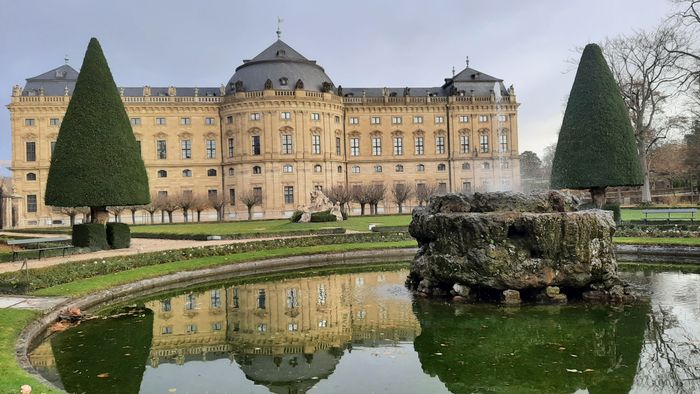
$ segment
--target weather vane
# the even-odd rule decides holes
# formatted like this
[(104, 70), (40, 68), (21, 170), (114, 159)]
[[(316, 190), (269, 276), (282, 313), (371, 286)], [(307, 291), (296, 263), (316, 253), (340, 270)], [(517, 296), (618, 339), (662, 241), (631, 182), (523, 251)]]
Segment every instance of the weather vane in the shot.
[(64, 58), (65, 63), (67, 66), (69, 62), (69, 58), (67, 54), (66, 54)]
[(466, 66), (469, 67), (469, 56), (466, 56)]
[(281, 26), (280, 26), (283, 21), (283, 19), (279, 17), (277, 19), (277, 30), (276, 32), (278, 39), (281, 39), (282, 32), (281, 31)]

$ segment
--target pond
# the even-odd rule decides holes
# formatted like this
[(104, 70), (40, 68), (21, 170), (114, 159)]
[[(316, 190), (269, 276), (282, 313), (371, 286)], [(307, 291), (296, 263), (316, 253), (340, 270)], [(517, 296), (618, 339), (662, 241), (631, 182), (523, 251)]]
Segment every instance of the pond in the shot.
[(404, 287), (407, 265), (393, 265), (391, 269), (260, 280), (244, 280), (156, 295), (123, 308), (102, 312), (106, 315), (49, 337), (30, 354), (32, 363), (47, 379), (70, 392), (101, 393), (416, 393), (628, 393), (700, 393), (700, 275), (694, 272), (629, 270), (623, 277), (650, 293), (651, 304), (622, 307), (581, 305), (503, 307), (495, 305), (468, 305), (416, 298)]

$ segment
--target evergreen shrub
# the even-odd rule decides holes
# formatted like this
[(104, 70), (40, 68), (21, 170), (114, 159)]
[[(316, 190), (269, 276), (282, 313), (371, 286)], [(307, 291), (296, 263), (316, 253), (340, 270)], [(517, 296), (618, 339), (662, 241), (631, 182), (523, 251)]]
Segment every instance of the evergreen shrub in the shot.
[(303, 214), (303, 212), (299, 210), (295, 211), (294, 211), (289, 220), (294, 223), (298, 223), (301, 218)]
[(95, 250), (110, 249), (107, 240), (106, 230), (104, 224), (94, 223), (89, 223), (87, 224), (79, 224), (73, 226), (72, 237), (72, 245), (76, 247), (87, 248)]
[(337, 220), (336, 216), (330, 213), (330, 210), (320, 212), (312, 213), (310, 218), (310, 222), (333, 222), (337, 221)]

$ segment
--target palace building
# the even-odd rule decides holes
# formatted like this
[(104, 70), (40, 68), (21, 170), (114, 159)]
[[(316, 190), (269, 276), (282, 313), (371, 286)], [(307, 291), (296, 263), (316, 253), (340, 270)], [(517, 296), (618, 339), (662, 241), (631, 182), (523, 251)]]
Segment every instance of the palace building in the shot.
[[(468, 67), (432, 87), (345, 87), (334, 83), (322, 67), (279, 39), (251, 60), (244, 60), (227, 83), (217, 87), (119, 87), (147, 170), (153, 195), (179, 196), (185, 193), (228, 199), (223, 219), (246, 219), (247, 210), (240, 197), (244, 194), (258, 194), (263, 203), (253, 208), (253, 218), (281, 218), (290, 216), (297, 207), (308, 203), (310, 192), (342, 185), (351, 189), (357, 185), (383, 184), (387, 191), (378, 213), (398, 212), (390, 190), (396, 183), (410, 185), (414, 189), (433, 187), (440, 192), (511, 190), (519, 188), (517, 101), (513, 87), (506, 88), (502, 80)], [(44, 193), (53, 147), (79, 73), (67, 64), (27, 80), (24, 87), (14, 86), (8, 108), (11, 113), (13, 186), (16, 199), (17, 227), (67, 224), (66, 215), (44, 205)], [(136, 218), (137, 223), (149, 222), (150, 216), (143, 211)], [(213, 209), (204, 218), (216, 219)], [(407, 208), (419, 204), (412, 198)], [(359, 208), (353, 207), (351, 213), (359, 213)]]

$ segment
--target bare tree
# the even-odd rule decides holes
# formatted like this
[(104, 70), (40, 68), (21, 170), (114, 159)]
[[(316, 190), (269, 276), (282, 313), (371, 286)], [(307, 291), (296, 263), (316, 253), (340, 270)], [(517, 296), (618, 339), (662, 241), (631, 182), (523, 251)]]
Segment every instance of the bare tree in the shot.
[[(208, 201), (209, 205), (216, 210), (217, 216), (217, 221), (223, 221), (224, 213), (224, 209), (228, 202), (228, 198), (222, 193), (221, 195), (217, 193), (217, 194), (209, 196)], [(199, 222), (199, 217), (198, 220)]]
[(423, 206), (424, 203), (427, 203), (432, 196), (437, 194), (438, 188), (436, 184), (418, 183), (416, 185), (415, 197), (419, 204), (419, 206)]
[(197, 222), (201, 222), (201, 213), (211, 207), (210, 200), (201, 195), (197, 195), (193, 201), (191, 208), (197, 215)]
[(132, 224), (136, 224), (136, 212), (143, 210), (144, 207), (141, 205), (136, 205), (134, 206), (129, 206), (128, 208), (131, 212), (131, 214)]
[(376, 215), (378, 212), (378, 206), (381, 201), (385, 199), (386, 191), (386, 187), (382, 184), (374, 184), (369, 187), (369, 199), (370, 209), (371, 213)]
[(252, 210), (254, 206), (262, 204), (262, 199), (260, 195), (256, 193), (252, 190), (245, 190), (240, 194), (239, 198), (242, 203), (247, 207), (248, 216), (248, 220), (252, 220)]
[(108, 206), (108, 211), (114, 216), (114, 220), (117, 222), (121, 222), (121, 214), (128, 208), (125, 206), (110, 206), (109, 208)]
[(683, 120), (677, 116), (668, 115), (668, 108), (678, 96), (687, 75), (676, 66), (681, 63), (681, 54), (668, 48), (683, 48), (684, 46), (675, 29), (670, 26), (663, 26), (652, 32), (641, 31), (629, 36), (623, 35), (613, 39), (608, 39), (603, 45), (603, 51), (629, 112), (636, 139), (638, 155), (644, 175), (644, 184), (642, 190), (642, 201), (651, 202), (649, 152), (659, 141), (665, 139), (671, 131), (679, 127)]
[(370, 192), (371, 194), (370, 187), (372, 186), (364, 185), (353, 185), (351, 192), (351, 196), (352, 200), (360, 204), (361, 212), (361, 216), (365, 216), (365, 206), (371, 202), (370, 197)]
[(189, 220), (189, 213), (196, 198), (191, 190), (185, 190), (177, 199), (178, 206), (182, 209), (184, 221), (186, 224)]
[(411, 185), (400, 183), (394, 183), (391, 189), (393, 200), (397, 205), (399, 214), (403, 213), (403, 207), (406, 202), (412, 198), (413, 194), (413, 189)]
[(679, 55), (685, 61), (677, 65), (680, 70), (684, 71), (689, 82), (697, 82), (700, 78), (700, 47), (689, 44), (697, 42), (698, 34), (700, 31), (700, 0), (673, 0), (678, 6), (678, 11), (672, 20), (677, 22), (676, 30), (685, 40), (680, 43), (687, 45), (668, 46), (665, 48), (668, 52)]
[(154, 194), (152, 194), (150, 200), (151, 201), (149, 204), (142, 206), (143, 210), (144, 210), (149, 213), (150, 219), (150, 223), (154, 225), (154, 216), (155, 212), (159, 209), (157, 204), (158, 196)]
[(69, 217), (70, 224), (71, 228), (75, 223), (75, 219), (77, 215), (84, 212), (84, 207), (53, 207), (53, 211), (55, 212)]
[(345, 214), (347, 214), (347, 205), (352, 199), (352, 193), (348, 188), (343, 185), (335, 185), (326, 192), (326, 196), (335, 204), (336, 203), (340, 205), (341, 211)]
[(174, 198), (166, 195), (162, 195), (157, 197), (156, 203), (158, 207), (162, 212), (166, 212), (168, 216), (169, 223), (173, 223), (173, 213), (179, 209), (178, 201)]

